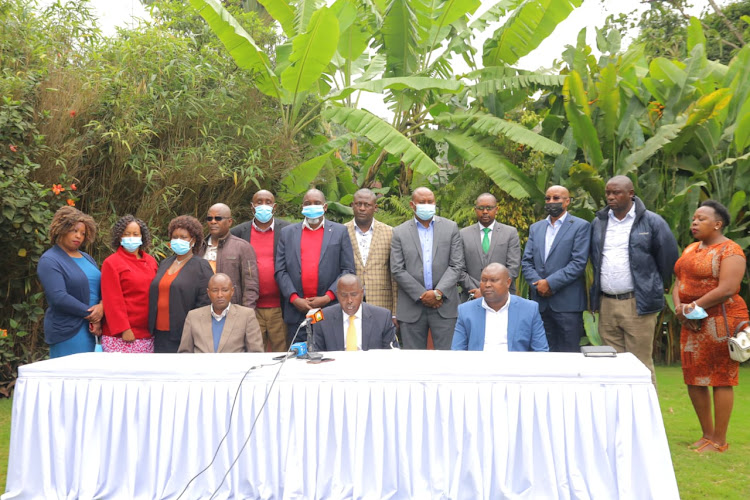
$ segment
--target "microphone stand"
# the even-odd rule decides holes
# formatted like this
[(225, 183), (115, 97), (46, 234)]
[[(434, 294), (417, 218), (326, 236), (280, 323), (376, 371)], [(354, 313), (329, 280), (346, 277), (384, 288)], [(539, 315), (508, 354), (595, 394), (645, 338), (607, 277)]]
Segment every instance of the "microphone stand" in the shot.
[(308, 350), (307, 354), (298, 359), (304, 359), (312, 361), (318, 361), (323, 358), (323, 354), (315, 352), (315, 332), (311, 325), (309, 320), (305, 326), (307, 332), (307, 336)]

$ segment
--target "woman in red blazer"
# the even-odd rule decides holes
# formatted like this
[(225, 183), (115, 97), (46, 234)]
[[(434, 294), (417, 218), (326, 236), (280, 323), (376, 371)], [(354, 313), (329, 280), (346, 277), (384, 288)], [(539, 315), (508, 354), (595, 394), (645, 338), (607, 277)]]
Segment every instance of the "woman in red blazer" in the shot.
[(101, 289), (103, 306), (106, 318), (103, 326), (102, 349), (106, 352), (133, 352), (142, 353), (154, 351), (154, 340), (148, 328), (149, 300), (149, 287), (157, 271), (157, 264), (154, 258), (145, 252), (151, 241), (150, 231), (144, 222), (131, 215), (126, 215), (118, 220), (113, 228), (111, 246), (117, 250), (102, 263)]

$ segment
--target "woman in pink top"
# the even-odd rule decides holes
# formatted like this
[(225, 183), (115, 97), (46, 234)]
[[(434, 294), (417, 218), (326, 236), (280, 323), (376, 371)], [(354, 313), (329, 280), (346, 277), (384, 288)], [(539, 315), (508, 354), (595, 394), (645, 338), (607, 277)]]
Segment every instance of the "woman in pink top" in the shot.
[(105, 352), (154, 352), (154, 341), (148, 327), (149, 299), (149, 286), (157, 272), (157, 264), (154, 258), (146, 253), (151, 241), (150, 231), (144, 222), (131, 215), (126, 215), (117, 221), (112, 230), (111, 246), (117, 250), (103, 262), (101, 284), (102, 298), (106, 319), (103, 326), (102, 347)]

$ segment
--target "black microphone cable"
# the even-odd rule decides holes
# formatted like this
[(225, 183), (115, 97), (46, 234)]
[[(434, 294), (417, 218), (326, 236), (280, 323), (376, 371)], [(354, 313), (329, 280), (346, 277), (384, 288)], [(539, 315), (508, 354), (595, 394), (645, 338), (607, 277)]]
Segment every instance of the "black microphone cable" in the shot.
[(255, 369), (267, 366), (280, 365), (265, 396), (264, 400), (254, 420), (247, 438), (234, 460), (223, 477), (220, 483), (212, 494), (209, 500), (213, 499), (223, 484), (232, 468), (236, 464), (250, 439), (260, 416), (265, 408), (267, 401), (283, 366), (292, 351), (291, 346), (294, 342), (300, 329), (304, 323), (303, 321), (298, 327), (293, 337), (286, 355), (283, 359), (274, 363), (251, 366), (245, 373), (240, 381), (230, 410), (229, 423), (226, 432), (218, 444), (212, 459), (208, 465), (189, 480), (180, 494), (176, 499), (179, 500), (189, 488), (190, 484), (211, 467), (215, 461), (217, 457), (222, 445), (228, 436), (231, 428), (232, 418), (235, 407), (241, 388), (242, 384), (249, 372)]

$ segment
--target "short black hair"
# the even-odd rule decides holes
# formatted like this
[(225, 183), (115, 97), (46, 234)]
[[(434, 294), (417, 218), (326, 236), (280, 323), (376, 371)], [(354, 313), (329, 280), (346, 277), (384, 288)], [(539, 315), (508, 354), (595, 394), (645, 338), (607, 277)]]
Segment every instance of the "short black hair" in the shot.
[(700, 207), (708, 207), (712, 208), (715, 212), (717, 216), (722, 222), (722, 231), (729, 226), (730, 222), (730, 214), (727, 208), (722, 204), (717, 201), (713, 200), (706, 200), (701, 203)]
[(146, 251), (149, 247), (151, 242), (151, 235), (149, 230), (144, 221), (141, 220), (130, 214), (121, 217), (112, 227), (111, 238), (111, 248), (116, 251), (120, 245), (122, 236), (126, 228), (130, 223), (134, 222), (139, 226), (142, 240), (141, 249), (142, 251)]

